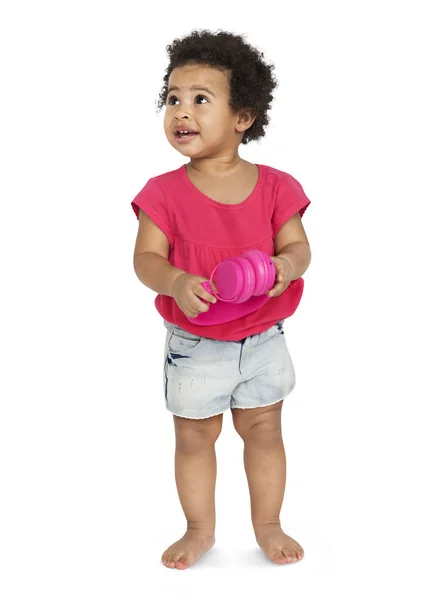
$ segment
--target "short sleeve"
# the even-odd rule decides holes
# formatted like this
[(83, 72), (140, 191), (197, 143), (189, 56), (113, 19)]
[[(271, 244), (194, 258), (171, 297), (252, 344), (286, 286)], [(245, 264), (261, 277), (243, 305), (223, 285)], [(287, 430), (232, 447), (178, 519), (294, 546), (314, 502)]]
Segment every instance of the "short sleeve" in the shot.
[(272, 217), (273, 237), (275, 237), (283, 225), (293, 216), (297, 213), (302, 217), (310, 202), (304, 191), (302, 186), (295, 178), (286, 173), (281, 180), (276, 195), (274, 208)]
[(173, 235), (170, 226), (170, 221), (168, 208), (165, 195), (154, 179), (150, 179), (143, 188), (132, 201), (131, 204), (138, 220), (140, 209), (144, 211), (166, 235), (170, 244), (173, 245)]

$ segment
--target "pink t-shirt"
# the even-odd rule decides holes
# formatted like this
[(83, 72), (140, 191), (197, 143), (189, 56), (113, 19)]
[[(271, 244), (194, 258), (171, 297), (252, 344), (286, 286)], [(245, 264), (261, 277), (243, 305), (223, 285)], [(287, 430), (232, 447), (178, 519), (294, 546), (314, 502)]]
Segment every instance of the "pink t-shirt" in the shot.
[[(149, 179), (131, 203), (137, 217), (141, 208), (166, 235), (170, 244), (169, 263), (187, 272), (209, 278), (215, 266), (227, 258), (237, 256), (250, 249), (259, 249), (274, 256), (274, 239), (283, 224), (297, 213), (303, 215), (310, 202), (300, 183), (289, 174), (265, 165), (258, 165), (259, 177), (255, 188), (243, 202), (236, 204), (225, 204), (215, 201), (198, 190), (188, 177), (185, 164), (180, 168)], [(226, 323), (215, 325), (196, 325), (189, 321), (172, 297), (159, 294), (155, 300), (155, 307), (164, 319), (194, 334), (216, 339), (235, 341), (265, 331), (282, 319), (292, 316), (298, 306), (303, 292), (304, 282), (302, 277), (292, 282), (282, 294), (271, 299), (255, 312)]]

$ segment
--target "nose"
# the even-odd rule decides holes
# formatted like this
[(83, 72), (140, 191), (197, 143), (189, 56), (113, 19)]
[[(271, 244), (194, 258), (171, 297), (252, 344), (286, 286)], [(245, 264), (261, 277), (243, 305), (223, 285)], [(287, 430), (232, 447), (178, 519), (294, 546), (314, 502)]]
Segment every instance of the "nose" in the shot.
[(184, 108), (183, 110), (179, 111), (176, 112), (175, 117), (176, 120), (187, 119), (187, 120), (190, 118), (187, 112), (186, 112)]
[(185, 105), (182, 106), (179, 104), (175, 112), (175, 118), (178, 120), (185, 119), (189, 119), (190, 117), (190, 113), (185, 106)]

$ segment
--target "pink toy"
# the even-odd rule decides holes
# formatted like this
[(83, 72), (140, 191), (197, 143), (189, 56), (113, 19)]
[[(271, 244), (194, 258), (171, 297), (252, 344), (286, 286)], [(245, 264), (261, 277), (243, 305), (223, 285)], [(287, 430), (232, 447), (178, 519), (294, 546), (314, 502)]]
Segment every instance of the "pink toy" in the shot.
[(191, 322), (200, 325), (212, 325), (226, 322), (250, 314), (265, 304), (270, 298), (265, 294), (272, 288), (275, 281), (275, 267), (269, 255), (262, 251), (254, 249), (244, 253), (239, 257), (234, 257), (224, 260), (216, 266), (211, 275), (210, 280), (215, 282), (218, 293), (215, 293), (211, 286), (210, 282), (202, 282), (203, 287), (219, 300), (214, 304), (210, 304), (208, 312), (200, 313), (196, 318), (188, 318)]

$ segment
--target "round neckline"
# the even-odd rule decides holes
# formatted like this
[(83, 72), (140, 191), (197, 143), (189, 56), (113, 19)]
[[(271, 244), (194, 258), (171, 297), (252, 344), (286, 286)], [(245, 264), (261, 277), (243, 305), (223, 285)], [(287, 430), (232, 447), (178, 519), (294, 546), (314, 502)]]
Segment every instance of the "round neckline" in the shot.
[(264, 178), (264, 172), (263, 165), (254, 162), (258, 169), (258, 178), (255, 187), (246, 199), (241, 202), (234, 204), (228, 204), (216, 201), (205, 194), (200, 190), (195, 185), (190, 179), (187, 172), (187, 164), (182, 165), (181, 169), (182, 175), (182, 179), (191, 190), (214, 207), (225, 210), (237, 210), (244, 207), (255, 198), (258, 192)]

